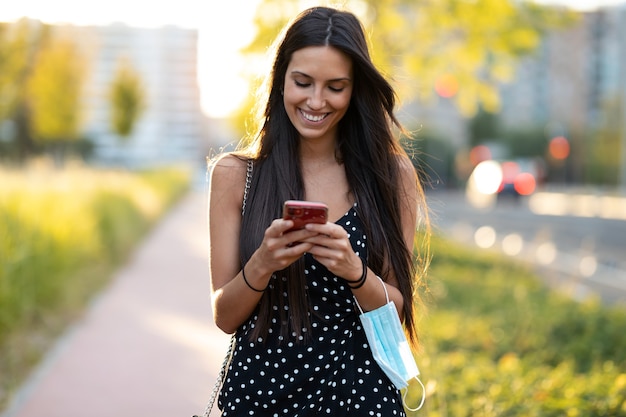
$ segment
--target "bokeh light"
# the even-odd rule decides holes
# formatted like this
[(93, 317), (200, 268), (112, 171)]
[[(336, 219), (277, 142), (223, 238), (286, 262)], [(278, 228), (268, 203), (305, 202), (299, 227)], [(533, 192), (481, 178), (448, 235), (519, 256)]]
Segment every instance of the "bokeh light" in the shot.
[(470, 180), (475, 186), (475, 189), (482, 194), (495, 194), (498, 190), (501, 184), (503, 178), (502, 174), (502, 170), (500, 166), (496, 161), (488, 160), (489, 161), (484, 161), (478, 164), (471, 175)]
[(512, 256), (516, 256), (520, 254), (523, 248), (524, 242), (522, 238), (519, 234), (515, 233), (511, 233), (505, 237), (502, 241), (502, 248), (505, 254)]
[(483, 226), (476, 230), (474, 235), (474, 239), (477, 246), (481, 248), (486, 249), (491, 247), (495, 244), (497, 235), (495, 229), (490, 226)]
[(474, 166), (478, 165), (479, 163), (487, 160), (492, 159), (492, 155), (491, 151), (488, 146), (484, 145), (479, 145), (472, 148), (469, 153), (470, 163)]
[(550, 241), (541, 244), (537, 247), (536, 252), (536, 258), (538, 262), (543, 265), (548, 265), (552, 263), (556, 260), (557, 255), (557, 251), (556, 247), (554, 243)]
[(526, 172), (522, 172), (517, 175), (514, 180), (514, 187), (517, 192), (521, 195), (531, 195), (535, 191), (536, 187), (536, 182), (535, 177), (531, 174)]
[(566, 159), (569, 155), (570, 151), (570, 145), (568, 140), (563, 136), (559, 136), (552, 138), (549, 144), (549, 150), (550, 156), (556, 160), (562, 160)]
[(459, 89), (459, 84), (457, 79), (454, 75), (450, 74), (443, 74), (436, 80), (435, 85), (435, 90), (439, 96), (445, 98), (449, 98), (454, 97), (457, 93)]
[(597, 257), (590, 255), (584, 257), (580, 260), (579, 269), (581, 274), (585, 277), (591, 277), (597, 270), (598, 266)]

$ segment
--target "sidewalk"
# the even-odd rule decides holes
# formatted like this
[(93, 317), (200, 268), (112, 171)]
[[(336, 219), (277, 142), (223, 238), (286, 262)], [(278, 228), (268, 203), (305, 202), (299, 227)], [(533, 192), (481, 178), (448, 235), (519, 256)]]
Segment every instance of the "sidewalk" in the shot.
[[(203, 190), (196, 190), (185, 197), (150, 234), (110, 284), (94, 302), (81, 321), (63, 335), (18, 393), (1, 417), (135, 417), (139, 416), (162, 417), (189, 417), (202, 414), (227, 349), (229, 337), (214, 326), (211, 314), (207, 254), (206, 202)], [(216, 407), (211, 415), (218, 415)]]

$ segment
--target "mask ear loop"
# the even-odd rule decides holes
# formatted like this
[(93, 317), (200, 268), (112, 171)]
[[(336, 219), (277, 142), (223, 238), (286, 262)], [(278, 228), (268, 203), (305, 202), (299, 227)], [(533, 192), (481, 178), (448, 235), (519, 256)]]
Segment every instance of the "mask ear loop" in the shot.
[(418, 377), (414, 377), (415, 381), (416, 379), (420, 385), (422, 389), (422, 396), (420, 404), (415, 408), (412, 408), (407, 405), (406, 401), (406, 397), (408, 393), (408, 388), (404, 390), (404, 393), (402, 397), (404, 407), (408, 410), (412, 412), (413, 412), (417, 411), (421, 409), (425, 401), (426, 394), (424, 385)]
[[(383, 280), (378, 276), (376, 276), (381, 283), (385, 292), (386, 300), (386, 304), (389, 304), (390, 300), (389, 299), (388, 290), (387, 290)], [(362, 315), (364, 312), (362, 309), (355, 296), (353, 294), (353, 299), (354, 299), (357, 306)]]

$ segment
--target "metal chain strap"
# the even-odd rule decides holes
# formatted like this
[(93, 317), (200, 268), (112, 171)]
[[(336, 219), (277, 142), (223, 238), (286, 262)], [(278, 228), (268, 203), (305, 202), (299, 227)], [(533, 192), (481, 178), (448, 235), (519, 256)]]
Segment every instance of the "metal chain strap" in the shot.
[[(210, 414), (215, 401), (223, 383), (226, 371), (231, 359), (233, 354), (236, 341), (236, 335), (232, 334), (228, 350), (219, 372), (218, 377), (214, 386), (209, 400), (203, 414), (203, 417), (209, 417)], [(194, 415), (193, 417), (199, 417)]]
[(247, 164), (246, 178), (246, 182), (244, 190), (243, 202), (242, 207), (242, 218), (245, 213), (246, 203), (248, 195), (248, 192), (251, 186), (252, 175), (253, 171), (253, 163), (252, 159), (248, 159)]
[[(226, 371), (232, 357), (236, 343), (236, 337), (234, 333), (231, 337), (229, 347), (225, 358), (221, 366), (216, 382), (214, 386), (209, 400), (203, 414), (203, 417), (209, 417), (211, 411), (224, 380)], [(253, 171), (253, 163), (252, 159), (248, 159), (247, 163), (246, 180), (242, 205), (242, 218), (245, 213), (246, 203), (248, 196), (248, 192), (251, 186), (252, 175)], [(192, 417), (199, 417), (195, 415)]]

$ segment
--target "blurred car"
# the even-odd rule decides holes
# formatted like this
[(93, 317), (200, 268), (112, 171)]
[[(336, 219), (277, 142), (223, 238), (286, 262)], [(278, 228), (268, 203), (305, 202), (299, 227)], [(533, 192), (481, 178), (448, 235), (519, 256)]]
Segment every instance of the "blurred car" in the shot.
[(503, 196), (508, 195), (515, 197), (530, 195), (535, 192), (539, 179), (539, 171), (534, 160), (528, 159), (519, 159), (517, 160), (508, 160), (499, 162), (500, 167), (502, 174), (502, 178), (496, 194)]
[(489, 206), (497, 199), (503, 197), (510, 197), (516, 198), (533, 194), (536, 190), (538, 185), (543, 179), (543, 171), (540, 162), (534, 159), (525, 159), (496, 160), (490, 159), (478, 163), (469, 177), (466, 193), (471, 202), (477, 206)]

